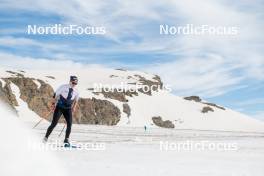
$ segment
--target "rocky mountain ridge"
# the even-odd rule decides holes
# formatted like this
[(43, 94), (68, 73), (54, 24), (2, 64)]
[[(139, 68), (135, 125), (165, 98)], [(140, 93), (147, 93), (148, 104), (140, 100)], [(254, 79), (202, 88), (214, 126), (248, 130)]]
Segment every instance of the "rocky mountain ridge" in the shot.
[[(120, 70), (101, 68), (86, 68), (88, 69), (78, 70), (73, 74), (78, 76), (80, 81), (78, 88), (80, 93), (80, 97), (77, 109), (73, 116), (73, 122), (81, 124), (110, 125), (143, 127), (144, 126), (183, 129), (227, 130), (244, 131), (261, 131), (263, 128), (263, 123), (247, 116), (216, 104), (207, 102), (197, 96), (181, 97), (174, 95), (164, 88), (165, 87), (159, 76), (136, 71)], [(36, 116), (48, 120), (52, 120), (51, 100), (55, 89), (61, 85), (67, 83), (69, 76), (66, 71), (51, 71), (0, 69), (0, 99), (7, 103), (17, 111), (18, 115), (23, 117), (28, 116), (28, 112), (37, 114)], [(134, 86), (137, 90), (133, 90), (119, 88), (115, 88), (111, 91), (97, 90), (93, 87), (93, 83), (99, 83), (103, 85), (118, 85), (123, 84), (126, 86)]]

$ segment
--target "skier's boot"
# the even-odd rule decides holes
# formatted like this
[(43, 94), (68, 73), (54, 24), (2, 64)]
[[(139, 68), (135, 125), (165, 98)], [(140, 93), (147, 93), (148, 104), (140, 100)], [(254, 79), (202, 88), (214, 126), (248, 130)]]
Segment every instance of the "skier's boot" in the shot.
[(47, 137), (44, 137), (42, 140), (43, 143), (47, 143), (48, 139)]
[(64, 147), (70, 147), (71, 145), (68, 138), (65, 138), (64, 141)]

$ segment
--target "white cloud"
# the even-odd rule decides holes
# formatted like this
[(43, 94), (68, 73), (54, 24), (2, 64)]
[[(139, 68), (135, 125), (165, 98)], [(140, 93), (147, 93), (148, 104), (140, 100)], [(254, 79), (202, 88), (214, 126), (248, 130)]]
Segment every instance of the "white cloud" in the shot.
[(197, 94), (208, 97), (220, 95), (225, 93), (231, 89), (234, 89), (243, 79), (243, 77), (233, 75), (232, 71), (239, 68), (239, 66), (232, 65), (228, 65), (224, 58), (216, 55), (211, 55), (201, 58), (188, 58), (180, 59), (172, 63), (167, 63), (155, 65), (149, 67), (146, 69), (150, 72), (153, 72), (161, 76), (164, 82), (171, 85), (176, 92), (187, 95), (192, 93), (193, 94)]
[[(231, 90), (241, 87), (241, 82), (247, 79), (260, 80), (264, 80), (264, 54), (263, 45), (264, 37), (262, 33), (264, 26), (263, 19), (264, 13), (260, 10), (261, 1), (249, 1), (233, 2), (222, 0), (188, 0), (182, 1), (166, 0), (162, 1), (140, 0), (97, 1), (71, 0), (67, 2), (60, 0), (24, 0), (22, 1), (11, 0), (7, 1), (2, 1), (1, 7), (6, 9), (25, 10), (36, 12), (52, 14), (62, 17), (64, 23), (78, 23), (90, 25), (104, 25), (107, 29), (107, 38), (116, 42), (116, 45), (100, 48), (75, 47), (73, 52), (85, 54), (90, 52), (111, 53), (131, 52), (136, 53), (164, 54), (175, 55), (175, 59), (168, 63), (152, 65), (148, 70), (160, 74), (166, 82), (172, 85), (176, 91), (186, 93), (197, 93), (209, 96), (214, 96), (223, 94)], [(158, 23), (162, 24), (167, 23), (178, 25), (183, 25), (190, 23), (198, 25), (203, 24), (214, 25), (235, 26), (239, 27), (239, 35), (231, 37), (215, 36), (177, 36), (165, 37), (158, 35), (159, 29)], [(8, 42), (3, 44), (8, 45), (22, 43), (41, 47), (41, 45), (48, 50), (53, 50), (59, 47), (22, 39), (18, 39), (16, 43), (13, 39)], [(71, 58), (69, 46), (58, 48), (59, 53), (54, 54), (54, 57)], [(121, 40), (125, 37), (134, 34), (141, 39), (139, 42), (129, 42)]]
[(23, 57), (11, 54), (5, 53), (0, 52), (0, 63), (1, 67), (6, 68), (20, 69), (39, 70), (51, 70), (62, 69), (69, 70), (76, 69), (80, 69), (92, 67), (103, 67), (102, 65), (92, 64), (87, 65), (85, 64), (74, 62), (70, 60), (60, 59), (53, 59), (53, 60), (45, 58), (41, 58)]

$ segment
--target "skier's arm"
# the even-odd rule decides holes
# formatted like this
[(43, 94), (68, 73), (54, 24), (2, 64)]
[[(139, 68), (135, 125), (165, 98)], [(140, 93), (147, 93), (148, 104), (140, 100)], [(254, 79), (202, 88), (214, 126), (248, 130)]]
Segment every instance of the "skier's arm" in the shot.
[(56, 104), (58, 100), (58, 96), (56, 96), (55, 92), (54, 94), (51, 101), (51, 108), (53, 108), (54, 109)]
[(57, 101), (57, 98), (55, 92), (54, 94), (51, 101), (51, 108), (54, 109), (56, 105)]
[(57, 89), (53, 95), (52, 104), (52, 108), (54, 108), (58, 100), (59, 96), (61, 93), (61, 92), (63, 85), (61, 86)]

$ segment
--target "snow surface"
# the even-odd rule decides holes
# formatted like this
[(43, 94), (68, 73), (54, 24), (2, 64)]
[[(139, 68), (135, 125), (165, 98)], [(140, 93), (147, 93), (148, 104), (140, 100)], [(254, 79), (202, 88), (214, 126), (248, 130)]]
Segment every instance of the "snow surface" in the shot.
[(41, 83), (37, 80), (33, 80), (33, 81), (37, 86), (38, 90), (41, 86)]
[[(231, 132), (217, 131), (195, 130), (175, 130), (149, 127), (146, 131), (141, 127), (85, 125), (73, 125), (71, 137), (72, 142), (85, 144), (92, 143), (101, 143), (105, 144), (105, 150), (88, 150), (82, 149), (63, 150), (59, 147), (52, 150), (37, 150), (32, 148), (31, 144), (41, 144), (40, 140), (43, 138), (49, 123), (45, 120), (34, 129), (32, 129), (36, 122), (22, 121), (24, 118), (18, 118), (3, 105), (1, 104), (0, 115), (0, 137), (2, 141), (0, 148), (0, 175), (8, 176), (23, 175), (31, 176), (36, 175), (54, 175), (58, 176), (63, 175), (73, 175), (84, 176), (88, 175), (101, 176), (109, 175), (118, 176), (144, 176), (148, 175), (157, 176), (173, 176), (177, 175), (186, 176), (264, 176), (264, 133), (246, 132)], [(168, 142), (173, 143), (187, 141), (197, 142), (206, 141), (212, 143), (227, 143), (236, 144), (236, 150), (219, 151), (213, 150), (167, 150), (169, 151), (160, 150), (160, 142)], [(58, 136), (64, 124), (58, 124), (49, 139), (49, 143), (56, 140), (63, 141), (63, 136)]]
[(4, 88), (6, 83), (5, 84), (4, 80), (0, 79), (0, 80), (2, 87), (3, 88)]
[(30, 143), (40, 143), (40, 137), (33, 131), (24, 124), (22, 122), (7, 106), (0, 102), (0, 121), (1, 119), (0, 127), (0, 137), (1, 141), (0, 152), (0, 176), (15, 176), (19, 175), (26, 176), (31, 176), (35, 175), (42, 176), (52, 175), (61, 176), (67, 176), (65, 170), (61, 164), (59, 158), (55, 157), (50, 151), (38, 150), (32, 150), (29, 146)]
[(23, 121), (31, 121), (33, 122), (41, 119), (37, 114), (28, 108), (28, 104), (21, 99), (20, 97), (21, 93), (20, 94), (19, 86), (18, 88), (15, 84), (11, 83), (10, 85), (12, 92), (15, 96), (18, 103), (18, 106), (15, 107), (17, 112), (19, 116), (19, 117), (23, 118)]
[[(79, 143), (94, 143), (96, 142), (105, 143), (105, 150), (83, 150), (75, 149), (69, 151), (65, 150), (61, 150), (49, 151), (59, 160), (55, 167), (61, 165), (63, 171), (71, 175), (89, 175), (102, 176), (106, 175), (123, 176), (147, 175), (160, 176), (166, 175), (171, 176), (179, 175), (184, 176), (254, 176), (263, 176), (264, 172), (264, 147), (263, 133), (242, 133), (226, 132), (206, 131), (184, 130), (167, 130), (159, 128), (149, 128), (145, 133), (143, 128), (129, 127), (113, 127), (101, 126), (79, 125), (74, 125), (71, 139)], [(203, 151), (161, 151), (159, 142), (162, 141), (176, 142), (188, 140), (197, 142), (206, 140), (212, 143), (236, 143), (239, 149), (235, 151), (211, 151), (207, 150)], [(40, 138), (43, 136), (49, 123), (42, 123), (33, 131), (37, 134), (40, 134)], [(63, 125), (58, 125), (49, 140), (58, 140), (62, 141), (64, 137), (57, 137)], [(42, 172), (43, 167), (35, 167), (35, 170), (39, 169), (37, 173)], [(37, 155), (39, 160), (43, 161), (43, 156)], [(33, 126), (33, 124), (27, 123), (28, 127)], [(27, 161), (31, 162), (29, 158)]]

